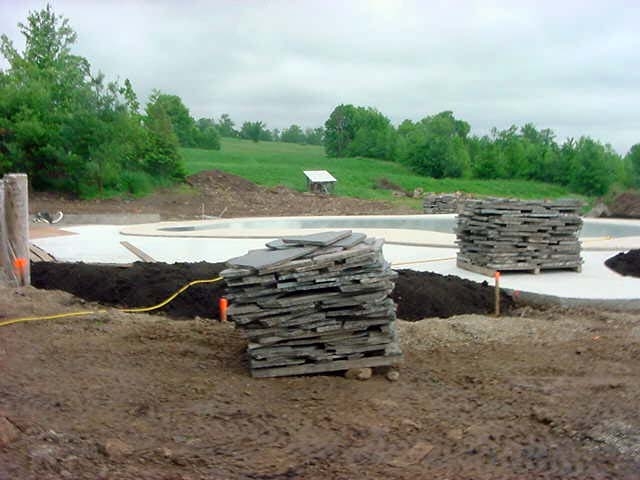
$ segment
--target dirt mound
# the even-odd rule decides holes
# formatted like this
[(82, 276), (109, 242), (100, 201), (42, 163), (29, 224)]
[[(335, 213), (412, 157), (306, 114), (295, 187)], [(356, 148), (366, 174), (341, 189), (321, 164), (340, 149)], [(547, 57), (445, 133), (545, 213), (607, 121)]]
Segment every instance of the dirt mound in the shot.
[(256, 192), (260, 190), (260, 187), (254, 183), (242, 177), (217, 170), (208, 170), (187, 177), (186, 182), (191, 185), (203, 191), (210, 191), (227, 190), (232, 189), (238, 193), (247, 192)]
[[(136, 262), (130, 267), (124, 267), (78, 263), (41, 263), (32, 263), (32, 283), (36, 288), (63, 290), (86, 300), (98, 302), (102, 304), (127, 308), (152, 306), (165, 299), (192, 280), (216, 278), (224, 267), (223, 263), (177, 263), (173, 264)], [(191, 287), (159, 311), (176, 318), (218, 318), (217, 300), (224, 293), (224, 282), (208, 284), (199, 284)]]
[(408, 196), (408, 192), (406, 191), (400, 186), (394, 183), (385, 177), (380, 177), (382, 178), (377, 179), (374, 185), (374, 188), (388, 190), (401, 193)]
[[(429, 272), (421, 272), (410, 270), (400, 270), (398, 279), (392, 295), (398, 307), (397, 311), (398, 317), (405, 320), (414, 321), (429, 317), (439, 317), (444, 318), (467, 313), (491, 313), (494, 309), (494, 288), (489, 286), (487, 282), (478, 283), (451, 275), (445, 276)], [(514, 306), (510, 297), (503, 295), (501, 299), (501, 311), (507, 312)]]
[(627, 276), (640, 277), (640, 249), (632, 250), (625, 253), (620, 253), (606, 260), (605, 265), (614, 271), (622, 275)]
[(608, 206), (609, 216), (624, 218), (640, 218), (640, 193), (636, 192), (625, 192), (615, 197), (613, 201)]
[[(192, 280), (215, 278), (224, 267), (223, 263), (178, 263), (172, 264), (139, 262), (130, 267), (123, 267), (77, 263), (33, 263), (32, 268), (32, 284), (38, 288), (63, 290), (90, 301), (127, 308), (152, 306), (163, 300)], [(392, 297), (398, 305), (398, 317), (407, 320), (417, 320), (429, 317), (446, 317), (467, 313), (490, 313), (493, 309), (493, 289), (485, 283), (481, 284), (453, 276), (444, 276), (428, 272), (417, 272), (409, 270), (400, 270)], [(188, 289), (160, 311), (176, 318), (218, 318), (217, 299), (224, 294), (224, 282), (210, 284), (199, 284)], [(503, 296), (502, 310), (506, 312), (513, 305), (510, 298)]]

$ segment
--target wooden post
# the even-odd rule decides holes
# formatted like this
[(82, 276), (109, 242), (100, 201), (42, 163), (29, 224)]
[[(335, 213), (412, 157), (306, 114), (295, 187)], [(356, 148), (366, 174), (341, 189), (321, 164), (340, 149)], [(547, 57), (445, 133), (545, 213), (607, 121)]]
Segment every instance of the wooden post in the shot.
[(5, 202), (8, 243), (11, 248), (13, 253), (12, 264), (17, 260), (16, 265), (22, 265), (21, 272), (17, 272), (22, 285), (30, 285), (29, 224), (28, 199), (28, 178), (26, 174), (8, 174), (4, 176), (5, 182)]
[(500, 316), (500, 273), (501, 272), (497, 271), (494, 273), (495, 283), (495, 316), (498, 317)]
[(0, 177), (0, 284), (9, 283), (9, 279), (12, 278), (12, 262), (9, 253), (8, 237), (5, 207), (5, 186), (4, 179)]

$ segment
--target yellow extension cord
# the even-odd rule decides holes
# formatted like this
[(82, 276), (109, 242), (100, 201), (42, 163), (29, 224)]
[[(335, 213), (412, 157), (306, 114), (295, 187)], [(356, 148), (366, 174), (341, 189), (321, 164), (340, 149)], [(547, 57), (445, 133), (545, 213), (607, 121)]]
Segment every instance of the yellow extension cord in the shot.
[[(152, 311), (161, 308), (169, 303), (179, 295), (193, 285), (204, 283), (214, 283), (223, 279), (223, 277), (219, 276), (212, 279), (203, 279), (193, 281), (185, 285), (165, 300), (158, 304), (150, 307), (146, 307), (123, 309), (114, 309), (117, 311), (128, 313), (140, 313)], [(26, 317), (18, 318), (2, 321), (0, 323), (0, 327), (18, 323), (42, 320), (49, 320), (68, 317), (88, 315), (90, 314), (107, 313), (109, 310), (104, 309), (92, 310), (73, 312), (46, 316)]]

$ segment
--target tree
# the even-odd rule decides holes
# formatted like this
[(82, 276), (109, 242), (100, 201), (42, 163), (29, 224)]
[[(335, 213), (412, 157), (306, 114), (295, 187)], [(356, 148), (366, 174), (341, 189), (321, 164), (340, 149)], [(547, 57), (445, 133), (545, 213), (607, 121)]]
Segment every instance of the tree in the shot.
[(239, 133), (234, 129), (235, 123), (230, 119), (229, 114), (223, 113), (220, 118), (216, 125), (215, 125), (219, 132), (221, 137), (238, 137)]
[(161, 102), (150, 100), (147, 105), (146, 110), (145, 124), (149, 132), (149, 140), (150, 144), (147, 152), (144, 165), (147, 170), (153, 172), (160, 172), (162, 176), (179, 179), (184, 177), (185, 173), (178, 152), (179, 140), (174, 130), (173, 123)]
[(325, 132), (323, 127), (319, 127), (315, 128), (306, 128), (304, 132), (305, 138), (306, 143), (310, 145), (323, 145), (324, 142)]
[[(156, 161), (180, 162), (179, 157), (163, 158), (164, 152), (152, 140), (154, 133), (146, 128), (138, 111), (139, 105), (131, 83), (126, 79), (122, 87), (115, 82), (106, 82), (103, 73), (92, 74), (89, 63), (86, 59), (70, 52), (77, 38), (67, 19), (57, 16), (48, 4), (43, 10), (30, 13), (25, 24), (20, 23), (19, 28), (25, 39), (25, 50), (19, 53), (5, 35), (0, 38), (0, 51), (9, 64), (8, 71), (0, 73), (0, 174), (10, 170), (27, 172), (33, 188), (37, 190), (48, 189), (65, 191), (84, 196), (124, 190), (138, 192), (135, 182), (122, 180), (137, 178), (137, 184), (148, 184), (165, 170), (148, 167), (148, 159), (155, 156)], [(176, 178), (180, 176), (178, 167), (169, 174)]]
[(607, 192), (613, 180), (613, 170), (616, 159), (612, 156), (612, 152), (607, 149), (601, 144), (588, 137), (581, 137), (576, 144), (571, 160), (570, 187), (577, 192), (589, 195), (602, 195)]
[(349, 157), (362, 156), (385, 159), (391, 159), (395, 142), (395, 132), (388, 118), (373, 108), (355, 107), (351, 105), (339, 105), (334, 109), (329, 118), (325, 123), (324, 142), (327, 155), (331, 157), (338, 157), (345, 156)]
[(296, 143), (301, 144), (305, 143), (305, 136), (303, 131), (301, 127), (295, 124), (283, 130), (280, 135), (280, 141), (287, 143)]
[(192, 118), (188, 109), (177, 95), (172, 95), (166, 94), (154, 89), (149, 99), (149, 103), (157, 104), (165, 111), (170, 120), (180, 145), (184, 147), (193, 147), (197, 146), (196, 141), (196, 127), (195, 120)]
[(640, 143), (633, 145), (625, 157), (625, 162), (629, 163), (629, 167), (631, 178), (631, 184), (637, 188), (640, 188)]
[(340, 157), (345, 156), (347, 148), (355, 136), (357, 127), (355, 119), (356, 113), (356, 108), (352, 105), (343, 105), (341, 104), (334, 109), (325, 123), (325, 149), (328, 156), (333, 157)]
[(249, 139), (257, 143), (261, 138), (264, 134), (266, 125), (262, 121), (250, 122), (247, 121), (243, 123), (240, 133), (241, 138), (245, 139)]
[(220, 135), (215, 125), (215, 120), (208, 118), (200, 118), (196, 123), (196, 131), (194, 134), (194, 143), (197, 148), (219, 150), (220, 148)]
[(346, 155), (350, 157), (360, 156), (383, 159), (391, 159), (393, 155), (393, 151), (395, 142), (395, 131), (392, 126), (390, 120), (377, 110), (373, 108), (356, 107), (354, 122), (355, 134), (346, 149)]
[(418, 173), (436, 178), (451, 177), (460, 177), (464, 175), (469, 167), (470, 160), (467, 148), (467, 135), (470, 130), (469, 124), (461, 120), (457, 120), (449, 110), (430, 117), (426, 117), (415, 124), (403, 122), (401, 131), (403, 156), (402, 160)]

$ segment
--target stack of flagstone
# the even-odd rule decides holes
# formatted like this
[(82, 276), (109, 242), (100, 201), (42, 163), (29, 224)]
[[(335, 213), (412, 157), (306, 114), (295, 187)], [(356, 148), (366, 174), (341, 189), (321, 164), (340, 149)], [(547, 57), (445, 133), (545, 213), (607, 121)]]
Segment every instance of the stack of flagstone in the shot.
[(538, 273), (542, 270), (562, 268), (580, 270), (582, 259), (580, 255), (581, 247), (578, 237), (582, 222), (579, 214), (581, 203), (574, 200), (540, 201), (526, 201), (502, 199), (468, 200), (458, 217), (457, 232), (457, 242), (460, 248), (457, 259), (459, 267), (488, 274), (494, 271), (529, 270)]
[(438, 194), (430, 193), (424, 196), (423, 205), (423, 210), (425, 214), (444, 214), (457, 213), (462, 209), (466, 196), (458, 193), (452, 194)]
[(267, 249), (255, 250), (227, 262), (227, 269), (222, 272), (228, 287), (229, 317), (249, 340), (248, 351), (252, 377), (266, 377), (302, 374), (397, 364), (402, 359), (395, 332), (396, 307), (390, 296), (397, 275), (383, 257), (381, 239), (367, 238), (364, 234), (341, 231), (286, 237), (267, 243)]

